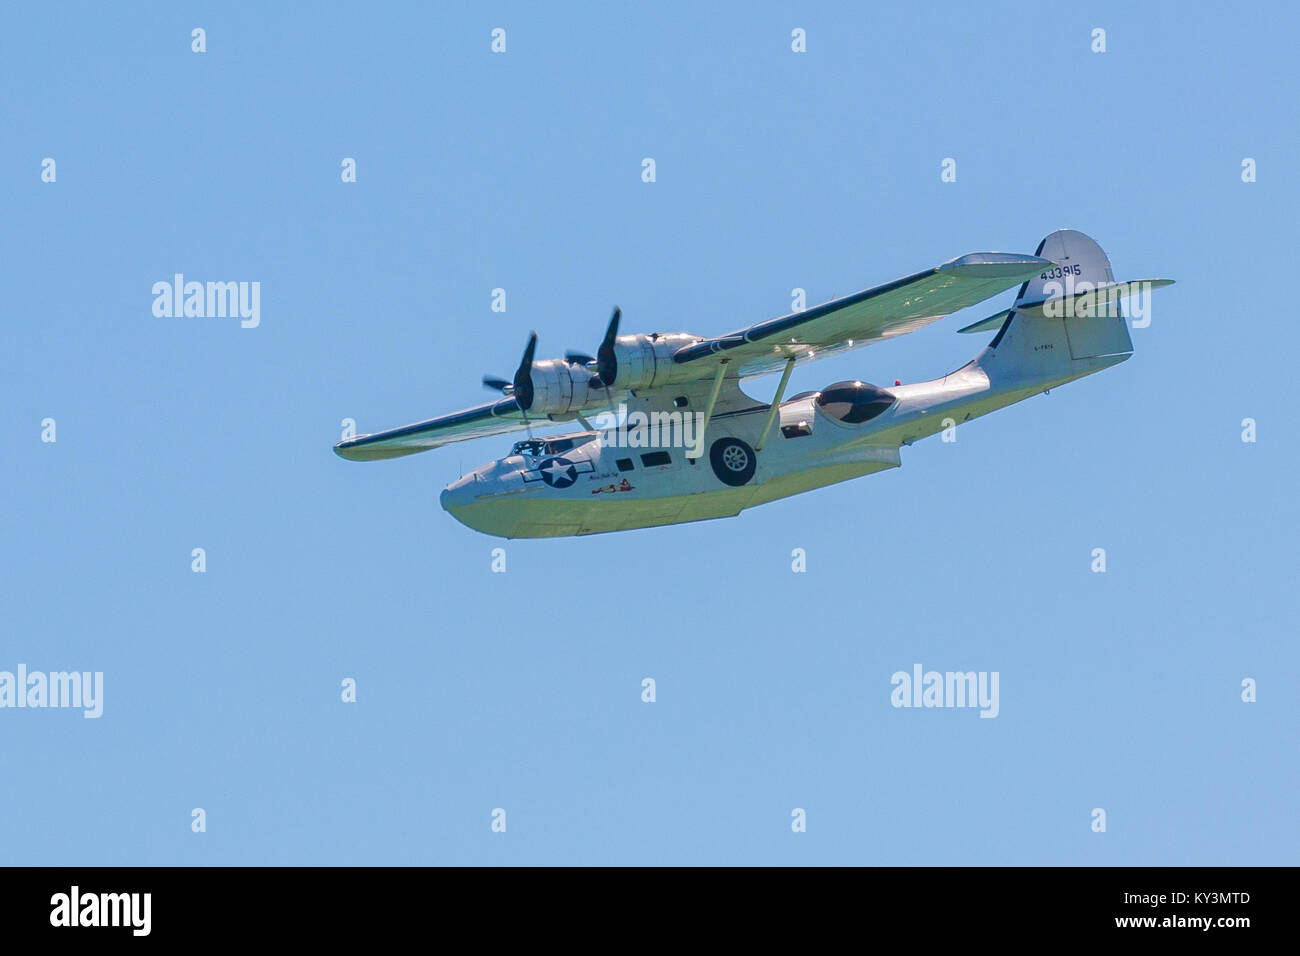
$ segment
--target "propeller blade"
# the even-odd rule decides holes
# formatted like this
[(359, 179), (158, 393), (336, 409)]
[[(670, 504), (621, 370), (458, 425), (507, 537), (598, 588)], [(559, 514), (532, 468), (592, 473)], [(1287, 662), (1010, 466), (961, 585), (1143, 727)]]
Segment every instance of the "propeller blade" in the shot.
[(482, 380), (482, 384), (488, 388), (505, 393), (507, 389), (512, 387), (512, 382), (496, 377), (485, 375)]
[(531, 370), (537, 343), (537, 334), (532, 332), (519, 366), (514, 375), (513, 382), (515, 399), (522, 411), (526, 413), (533, 403), (534, 391), (531, 376)]
[(608, 390), (616, 380), (618, 366), (614, 348), (621, 314), (620, 308), (615, 305), (603, 339), (597, 352), (597, 375), (601, 383)]
[(596, 360), (591, 356), (584, 353), (573, 351), (566, 351), (565, 356), (565, 360), (571, 364), (584, 365), (593, 364)]

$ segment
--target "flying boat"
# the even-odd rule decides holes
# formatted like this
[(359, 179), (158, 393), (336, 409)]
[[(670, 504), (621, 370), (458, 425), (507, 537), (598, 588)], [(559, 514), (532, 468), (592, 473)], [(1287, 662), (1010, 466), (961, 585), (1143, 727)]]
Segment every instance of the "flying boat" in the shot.
[[(1068, 228), (1044, 237), (1034, 255), (993, 252), (967, 254), (876, 287), (717, 336), (682, 332), (620, 334), (621, 311), (615, 307), (595, 355), (569, 351), (560, 359), (536, 359), (537, 335), (531, 333), (513, 378), (484, 377), (501, 398), (425, 421), (339, 441), (334, 452), (351, 461), (373, 461), (424, 452), (455, 442), (525, 431), (506, 456), (469, 471), (441, 491), (441, 507), (471, 529), (507, 539), (597, 534), (733, 516), (767, 502), (898, 467), (904, 446), (1127, 360), (1134, 351), (1121, 301), (1173, 282), (1164, 278), (1115, 282), (1109, 259), (1095, 240)], [(993, 335), (987, 346), (962, 367), (930, 381), (882, 386), (855, 379), (785, 397), (793, 367), (911, 333), (1019, 285), (1014, 305), (958, 331)], [(773, 373), (780, 376), (774, 399), (763, 403), (744, 393), (740, 383)], [(577, 426), (565, 434), (538, 436), (533, 430), (559, 423)]]

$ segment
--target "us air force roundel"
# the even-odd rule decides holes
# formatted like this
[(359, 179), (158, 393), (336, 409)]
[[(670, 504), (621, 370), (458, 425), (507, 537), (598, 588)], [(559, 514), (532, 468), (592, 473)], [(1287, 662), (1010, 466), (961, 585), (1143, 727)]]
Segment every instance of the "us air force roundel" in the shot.
[(577, 471), (573, 464), (567, 459), (562, 457), (556, 457), (543, 462), (539, 467), (543, 480), (549, 485), (558, 489), (569, 487), (576, 481)]
[(580, 458), (576, 463), (564, 457), (556, 456), (542, 460), (535, 469), (523, 472), (524, 483), (532, 482), (540, 479), (553, 488), (564, 489), (573, 485), (579, 475), (594, 472), (594, 466), (592, 462)]

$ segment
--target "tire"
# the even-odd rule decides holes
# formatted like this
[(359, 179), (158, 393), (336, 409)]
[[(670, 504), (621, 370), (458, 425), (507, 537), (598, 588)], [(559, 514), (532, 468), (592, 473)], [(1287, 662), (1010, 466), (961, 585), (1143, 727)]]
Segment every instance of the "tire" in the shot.
[(710, 451), (710, 462), (715, 474), (724, 484), (734, 487), (739, 487), (748, 483), (755, 475), (757, 464), (756, 453), (747, 443), (733, 436), (717, 439), (712, 445)]

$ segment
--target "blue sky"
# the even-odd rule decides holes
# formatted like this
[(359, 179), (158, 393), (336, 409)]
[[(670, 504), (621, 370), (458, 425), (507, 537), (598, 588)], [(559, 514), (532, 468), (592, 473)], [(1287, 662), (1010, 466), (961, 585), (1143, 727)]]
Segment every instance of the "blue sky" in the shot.
[[(375, 3), (297, 10), (198, 4), (11, 6), (0, 17), (0, 192), (6, 300), (0, 379), (5, 424), (1, 669), (103, 671), (105, 712), (0, 709), (6, 864), (977, 864), (1296, 864), (1298, 840), (1295, 360), (1300, 336), (1283, 295), (1294, 265), (1297, 13), (1283, 3), (1218, 14), (1173, 4), (1077, 4), (1042, 14), (1008, 2), (878, 11), (858, 4), (442, 7)], [(953, 445), (932, 439), (903, 451), (903, 468), (768, 505), (731, 520), (581, 539), (509, 542), (506, 574), (490, 573), (494, 546), (438, 509), (437, 492), (463, 469), (501, 455), (508, 437), (362, 466), (331, 454), (345, 417), (372, 431), (483, 401), (482, 373), (510, 374), (532, 328), (544, 356), (594, 348), (615, 302), (628, 330), (718, 333), (788, 312), (795, 286), (814, 304), (982, 249), (1025, 252), (1056, 227), (1080, 228), (1100, 241), (1120, 278), (1172, 276), (1126, 364), (965, 426)], [(953, 331), (1010, 304), (1010, 293), (908, 337), (796, 370), (791, 392), (846, 379), (919, 381), (956, 368), (984, 343)], [(890, 707), (891, 675), (913, 667), (1000, 673), (1000, 715)], [(261, 323), (153, 316), (153, 282), (188, 278), (261, 282)], [(342, 158), (357, 160), (357, 183), (340, 182)], [(808, 572), (791, 573), (791, 549), (806, 549)], [(1257, 160), (1258, 182), (1242, 183), (1242, 158)], [(791, 832), (791, 809), (806, 809), (807, 833)], [(957, 182), (939, 181), (943, 158), (957, 160)], [(357, 703), (340, 702), (342, 679), (357, 681)], [(506, 29), (506, 53), (490, 52), (492, 28)], [(1090, 572), (1095, 547), (1107, 549), (1107, 573)], [(657, 182), (641, 182), (642, 158), (656, 159)], [(489, 309), (495, 287), (508, 290), (505, 314)], [(807, 53), (790, 51), (792, 29), (806, 30)], [(191, 52), (192, 28), (206, 29), (206, 53)], [(1093, 28), (1106, 29), (1107, 52), (1090, 51)]]

